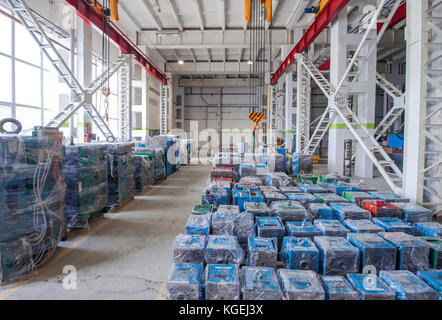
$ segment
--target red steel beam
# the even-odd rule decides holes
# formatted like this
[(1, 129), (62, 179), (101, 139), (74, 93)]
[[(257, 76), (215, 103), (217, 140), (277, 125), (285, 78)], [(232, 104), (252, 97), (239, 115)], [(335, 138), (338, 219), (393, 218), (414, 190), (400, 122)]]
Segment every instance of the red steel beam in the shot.
[(295, 60), (295, 54), (304, 52), (308, 47), (327, 26), (339, 13), (347, 4), (350, 0), (330, 0), (326, 6), (318, 16), (306, 32), (298, 43), (292, 50), (279, 67), (273, 75), (271, 81), (271, 85), (275, 84), (282, 75), (287, 69)]
[[(388, 26), (386, 30), (388, 30), (406, 18), (406, 3), (405, 3), (398, 7), (398, 8)], [(330, 68), (330, 57), (325, 63), (321, 65), (318, 69), (322, 71), (327, 70)], [(377, 26), (377, 31), (378, 33), (381, 29), (383, 25), (383, 23), (378, 23)]]
[[(167, 75), (135, 45), (116, 25), (109, 21), (110, 25), (107, 29), (107, 34), (120, 48), (124, 54), (132, 54), (135, 56), (135, 60), (149, 73), (164, 84), (167, 84)], [(65, 0), (75, 11), (79, 17), (88, 23), (92, 23), (102, 31), (103, 31), (103, 17), (99, 12), (95, 11), (92, 7), (82, 0)]]

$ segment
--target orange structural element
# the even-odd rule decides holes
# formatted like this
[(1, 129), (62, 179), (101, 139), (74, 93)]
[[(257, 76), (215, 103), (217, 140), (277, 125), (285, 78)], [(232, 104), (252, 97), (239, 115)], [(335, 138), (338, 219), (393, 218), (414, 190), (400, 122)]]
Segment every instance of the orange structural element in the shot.
[(272, 0), (265, 0), (266, 16), (266, 22), (270, 23), (272, 19)]
[(111, 18), (115, 21), (119, 21), (119, 19), (118, 4), (119, 0), (111, 0), (109, 1), (110, 5), (110, 10)]
[(252, 0), (245, 0), (245, 15), (244, 19), (245, 17), (245, 22), (248, 23), (250, 22), (251, 16), (251, 6)]

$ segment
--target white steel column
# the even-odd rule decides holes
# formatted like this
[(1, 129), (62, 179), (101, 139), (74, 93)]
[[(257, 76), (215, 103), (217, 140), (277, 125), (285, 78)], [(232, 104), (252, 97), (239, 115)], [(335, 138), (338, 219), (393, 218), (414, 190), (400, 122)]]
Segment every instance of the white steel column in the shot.
[(407, 43), (406, 86), (406, 112), (407, 116), (405, 122), (404, 183), (403, 192), (405, 196), (430, 207), (438, 213), (442, 210), (442, 131), (442, 117), (441, 113), (442, 107), (442, 57), (441, 53), (442, 33), (441, 29), (442, 13), (442, 1), (438, 0), (407, 1), (407, 18), (406, 39)]
[(311, 105), (310, 101), (311, 89), (311, 81), (310, 76), (306, 69), (304, 68), (302, 55), (297, 55), (296, 59), (297, 61), (297, 89), (296, 93), (297, 97), (296, 102), (296, 152), (301, 153), (307, 145), (309, 141), (310, 137), (310, 115)]
[(286, 85), (285, 90), (286, 91), (285, 98), (285, 147), (287, 148), (288, 152), (292, 152), (293, 148), (293, 116), (294, 112), (293, 103), (293, 88), (294, 90), (293, 81), (293, 76), (292, 72), (288, 72), (285, 77), (285, 81)]
[(123, 141), (131, 141), (132, 139), (132, 77), (133, 55), (125, 55), (125, 61), (124, 66), (120, 67), (118, 75), (119, 85), (119, 92), (120, 116), (119, 120), (120, 140)]

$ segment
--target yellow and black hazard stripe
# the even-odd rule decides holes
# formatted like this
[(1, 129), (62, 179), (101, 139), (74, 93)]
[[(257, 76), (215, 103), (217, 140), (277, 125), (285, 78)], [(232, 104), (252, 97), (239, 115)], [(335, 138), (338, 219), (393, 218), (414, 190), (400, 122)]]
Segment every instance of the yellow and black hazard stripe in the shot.
[(255, 123), (259, 123), (260, 121), (264, 119), (265, 115), (263, 112), (252, 112), (250, 113), (249, 114), (249, 119)]

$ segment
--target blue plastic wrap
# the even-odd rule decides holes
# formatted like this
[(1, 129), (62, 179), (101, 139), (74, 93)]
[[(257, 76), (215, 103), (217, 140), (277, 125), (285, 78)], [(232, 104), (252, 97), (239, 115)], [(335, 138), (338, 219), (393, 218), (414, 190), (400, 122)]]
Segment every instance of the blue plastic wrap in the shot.
[(300, 202), (288, 200), (283, 200), (279, 201), (274, 201), (271, 206), (271, 208), (273, 215), (279, 217), (283, 223), (290, 221), (296, 221), (300, 222), (307, 221), (313, 221), (312, 215), (302, 206)]
[(203, 275), (203, 279), (205, 290), (205, 300), (240, 300), (240, 288), (239, 269), (237, 265), (227, 264), (208, 264), (205, 270)]
[(364, 220), (356, 220), (348, 219), (343, 222), (344, 226), (352, 232), (355, 233), (375, 233), (384, 232), (385, 230), (381, 227), (368, 220), (362, 219)]
[(414, 272), (418, 270), (424, 270), (429, 268), (429, 256), (430, 248), (427, 243), (423, 240), (414, 236), (404, 233), (400, 232), (396, 233), (387, 232), (385, 233), (379, 233), (379, 235), (392, 244), (397, 248), (397, 269), (404, 270), (408, 270)]
[(306, 208), (312, 203), (319, 203), (319, 201), (314, 195), (306, 193), (287, 193), (286, 196), (287, 200), (298, 201)]
[(417, 276), (418, 276), (423, 280), (431, 287), (437, 291), (438, 291), (439, 295), (439, 300), (442, 300), (442, 270), (420, 270), (422, 271), (417, 271)]
[(369, 191), (371, 192), (367, 192), (370, 194), (381, 200), (392, 203), (401, 202), (409, 202), (409, 199), (403, 197), (392, 192), (386, 191)]
[(292, 173), (293, 175), (302, 174), (312, 174), (313, 170), (313, 155), (294, 153), (292, 157)]
[(314, 217), (314, 218), (326, 220), (332, 220), (333, 218), (333, 211), (330, 207), (323, 203), (311, 203), (309, 206), (309, 210)]
[(342, 222), (346, 219), (358, 220), (367, 219), (371, 219), (371, 213), (368, 211), (359, 207), (356, 203), (344, 203), (334, 202), (336, 203), (331, 203), (330, 206), (333, 210), (334, 218), (337, 219)]
[(359, 294), (362, 300), (395, 300), (395, 292), (388, 286), (377, 276), (373, 274), (348, 274), (347, 279), (353, 286)]
[(318, 275), (316, 272), (308, 270), (299, 270), (281, 269), (277, 269), (277, 275), (279, 279), (281, 288), (285, 299), (290, 300), (325, 300), (325, 292), (322, 286), (322, 284)]
[(372, 222), (386, 230), (384, 231), (391, 232), (404, 232), (412, 235), (416, 235), (416, 231), (415, 227), (412, 226), (405, 223), (399, 219), (395, 218), (373, 218)]
[[(363, 272), (366, 267), (370, 269), (371, 272), (378, 272), (381, 270), (396, 270), (397, 251), (395, 247), (391, 244), (376, 234), (370, 233), (352, 233), (348, 235), (348, 239), (353, 245), (359, 249), (361, 258), (360, 263), (360, 272)], [(373, 266), (375, 270), (372, 269)]]
[(204, 291), (202, 282), (202, 278), (203, 268), (202, 264), (176, 263), (178, 264), (174, 264), (173, 269), (168, 279), (166, 286), (166, 300), (204, 300)]
[(310, 222), (287, 222), (285, 226), (286, 228), (286, 233), (288, 236), (295, 237), (307, 237), (313, 240), (314, 237), (322, 235), (322, 233), (320, 229), (315, 225), (314, 225)]
[(403, 216), (403, 220), (408, 223), (423, 222), (431, 222), (433, 214), (431, 210), (425, 208), (415, 203), (409, 202), (396, 202), (395, 205), (396, 206), (402, 210)]
[(256, 217), (256, 222), (257, 236), (259, 237), (276, 238), (278, 247), (279, 248), (281, 247), (282, 241), (284, 234), (285, 230), (283, 225), (281, 221), (278, 217)]
[(245, 266), (241, 268), (242, 277), (242, 300), (282, 300), (282, 294), (274, 268), (264, 267)]
[(437, 291), (431, 287), (424, 281), (416, 275), (411, 272), (407, 270), (395, 270), (391, 271), (380, 271), (379, 276), (392, 290), (396, 292), (396, 300), (439, 300), (439, 295)]
[(284, 237), (282, 243), (280, 256), (282, 261), (287, 269), (306, 270), (310, 270), (318, 272), (319, 258), (319, 251), (313, 242), (310, 238)]
[(244, 259), (245, 255), (244, 250), (240, 247), (238, 242), (236, 236), (209, 235), (208, 240), (205, 252), (205, 260), (207, 264), (240, 264)]
[(438, 237), (442, 237), (442, 226), (440, 223), (436, 222), (420, 222), (418, 223), (414, 223), (414, 226), (425, 236)]
[(240, 211), (244, 211), (245, 210), (244, 205), (246, 202), (264, 202), (264, 198), (259, 190), (249, 190), (245, 191), (241, 190), (233, 190), (232, 195), (233, 193), (233, 203), (234, 205), (238, 205), (240, 209)]
[(187, 263), (200, 264), (204, 262), (204, 251), (206, 247), (206, 236), (198, 235), (187, 235), (181, 234), (176, 237), (173, 247), (174, 263)]
[(360, 256), (359, 250), (344, 238), (340, 237), (322, 236), (314, 237), (314, 241), (320, 252), (319, 261), (319, 270), (321, 274), (330, 275), (342, 275), (353, 272), (358, 272)]
[(272, 267), (276, 268), (277, 260), (277, 247), (276, 238), (248, 237), (248, 252), (247, 265), (252, 266), (259, 266)]
[(340, 196), (343, 196), (343, 193), (346, 192), (351, 192), (353, 189), (353, 187), (349, 184), (342, 182), (323, 182), (319, 184), (319, 185), (326, 190), (331, 193), (335, 193)]
[(341, 237), (346, 238), (348, 233), (350, 233), (350, 230), (349, 230), (342, 225), (338, 220), (325, 220), (317, 219), (313, 221), (315, 222), (314, 223), (318, 228), (324, 236), (328, 236)]
[(199, 215), (191, 214), (188, 219), (186, 223), (185, 228), (186, 234), (195, 235), (202, 235), (209, 236), (210, 232), (211, 218), (211, 214), (201, 215)]
[(277, 201), (286, 200), (286, 199), (285, 195), (279, 192), (269, 191), (263, 191), (263, 196), (265, 201), (269, 207), (270, 207), (273, 201)]
[(327, 193), (327, 190), (320, 186), (315, 184), (300, 184), (298, 187), (302, 192), (307, 193), (313, 194), (318, 193)]
[(272, 186), (280, 187), (284, 187), (293, 186), (293, 180), (286, 173), (280, 172), (271, 172), (266, 175), (266, 184)]
[(234, 213), (230, 212), (216, 211), (218, 212), (216, 212), (212, 214), (211, 224), (212, 232), (210, 232), (214, 235), (234, 235)]
[(255, 236), (255, 225), (254, 218), (253, 214), (247, 213), (248, 212), (243, 212), (236, 215), (234, 221), (234, 234), (237, 238), (238, 242), (243, 250), (247, 251), (248, 243), (248, 238), (254, 236)]
[(360, 300), (359, 294), (347, 281), (344, 276), (326, 276), (322, 275), (324, 276), (320, 276), (325, 292), (325, 300)]

